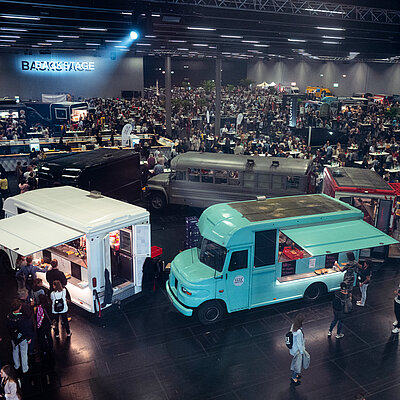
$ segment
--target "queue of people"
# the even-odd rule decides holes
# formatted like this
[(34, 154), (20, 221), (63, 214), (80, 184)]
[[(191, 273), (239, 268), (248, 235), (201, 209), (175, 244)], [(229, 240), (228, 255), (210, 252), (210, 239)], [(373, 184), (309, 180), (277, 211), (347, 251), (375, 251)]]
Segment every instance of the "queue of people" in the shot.
[[(69, 339), (72, 334), (69, 323), (68, 310), (70, 298), (66, 288), (67, 280), (63, 272), (59, 270), (57, 260), (52, 260), (50, 268), (41, 268), (33, 264), (31, 255), (25, 258), (20, 256), (17, 263), (19, 269), (16, 274), (18, 285), (17, 297), (11, 303), (10, 311), (7, 317), (7, 327), (10, 335), (12, 347), (12, 353), (14, 365), (9, 367), (12, 377), (16, 370), (18, 374), (26, 374), (30, 368), (30, 357), (40, 357), (42, 361), (47, 360), (52, 356), (54, 340), (60, 340), (60, 321), (63, 330), (65, 330), (65, 338)], [(38, 271), (46, 273), (46, 279), (49, 284), (49, 289), (44, 286), (42, 280), (35, 275)]]

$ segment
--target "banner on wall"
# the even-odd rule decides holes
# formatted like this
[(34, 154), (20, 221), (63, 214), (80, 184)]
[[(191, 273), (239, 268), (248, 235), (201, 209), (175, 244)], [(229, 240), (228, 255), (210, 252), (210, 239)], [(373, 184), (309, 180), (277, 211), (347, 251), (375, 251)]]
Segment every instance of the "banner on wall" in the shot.
[(40, 60), (36, 59), (32, 60), (28, 59), (21, 59), (20, 62), (20, 67), (22, 71), (50, 72), (80, 72), (95, 71), (95, 65), (93, 61), (88, 61), (84, 60), (82, 61), (60, 60), (54, 60), (50, 59)]
[(67, 94), (42, 94), (41, 96), (43, 104), (44, 103), (55, 103), (66, 102), (67, 100)]

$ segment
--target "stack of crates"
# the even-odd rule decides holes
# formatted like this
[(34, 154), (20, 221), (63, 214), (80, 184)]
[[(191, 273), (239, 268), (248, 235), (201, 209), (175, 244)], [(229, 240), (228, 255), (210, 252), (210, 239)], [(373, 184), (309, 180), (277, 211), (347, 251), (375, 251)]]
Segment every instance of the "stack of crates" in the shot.
[(198, 217), (194, 216), (190, 217), (186, 217), (185, 220), (185, 249), (189, 249), (195, 247), (196, 247), (200, 237), (200, 234), (198, 226)]

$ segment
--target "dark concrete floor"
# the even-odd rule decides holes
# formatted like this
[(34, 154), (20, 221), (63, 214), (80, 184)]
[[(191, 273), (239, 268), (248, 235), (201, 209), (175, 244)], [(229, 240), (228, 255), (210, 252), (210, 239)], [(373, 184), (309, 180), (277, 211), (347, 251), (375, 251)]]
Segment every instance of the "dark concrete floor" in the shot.
[[(70, 313), (72, 317), (71, 326), (73, 334), (70, 340), (62, 335), (55, 347), (53, 359), (42, 362), (32, 361), (31, 372), (22, 379), (23, 399), (102, 400), (120, 399), (171, 400), (185, 399), (246, 400), (275, 400), (352, 399), (355, 394), (364, 392), (369, 400), (399, 399), (400, 390), (400, 361), (398, 335), (391, 335), (393, 316), (393, 293), (400, 280), (400, 264), (388, 262), (376, 273), (368, 291), (367, 305), (363, 308), (357, 307), (345, 323), (344, 339), (327, 338), (327, 332), (332, 316), (331, 295), (313, 304), (297, 301), (232, 314), (214, 326), (202, 326), (196, 319), (184, 317), (172, 307), (163, 289), (151, 292), (121, 307), (109, 310), (99, 319), (73, 307)], [(184, 234), (184, 215), (198, 215), (199, 210), (176, 207), (161, 215), (152, 215), (152, 243), (164, 248), (164, 258), (168, 263), (183, 246)], [(289, 369), (291, 358), (284, 342), (285, 335), (295, 314), (301, 310), (307, 316), (304, 328), (307, 349), (311, 356), (311, 366), (303, 375), (303, 384), (297, 388), (289, 385)], [(0, 334), (5, 338), (0, 345), (0, 356), (3, 363), (11, 361), (10, 343), (5, 328), (5, 318), (9, 303), (16, 290), (13, 278), (0, 267)]]

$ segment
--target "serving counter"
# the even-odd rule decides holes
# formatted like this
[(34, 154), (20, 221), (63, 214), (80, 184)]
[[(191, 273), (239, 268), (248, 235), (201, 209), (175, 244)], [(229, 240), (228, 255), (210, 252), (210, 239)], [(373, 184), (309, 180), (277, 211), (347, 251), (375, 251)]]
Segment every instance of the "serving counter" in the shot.
[[(281, 283), (295, 281), (301, 279), (310, 278), (320, 276), (320, 275), (315, 273), (315, 271), (312, 271), (312, 272), (290, 275), (279, 277), (276, 279)], [(333, 269), (328, 269), (326, 270), (328, 271), (321, 275), (326, 275), (336, 273), (342, 273), (339, 271), (337, 271)]]
[(86, 255), (79, 256), (79, 253), (77, 249), (67, 244), (63, 244), (43, 251), (43, 258), (53, 260), (57, 260), (58, 264), (58, 269), (64, 273), (68, 277), (68, 282), (81, 288), (87, 286), (88, 280), (88, 269)]

